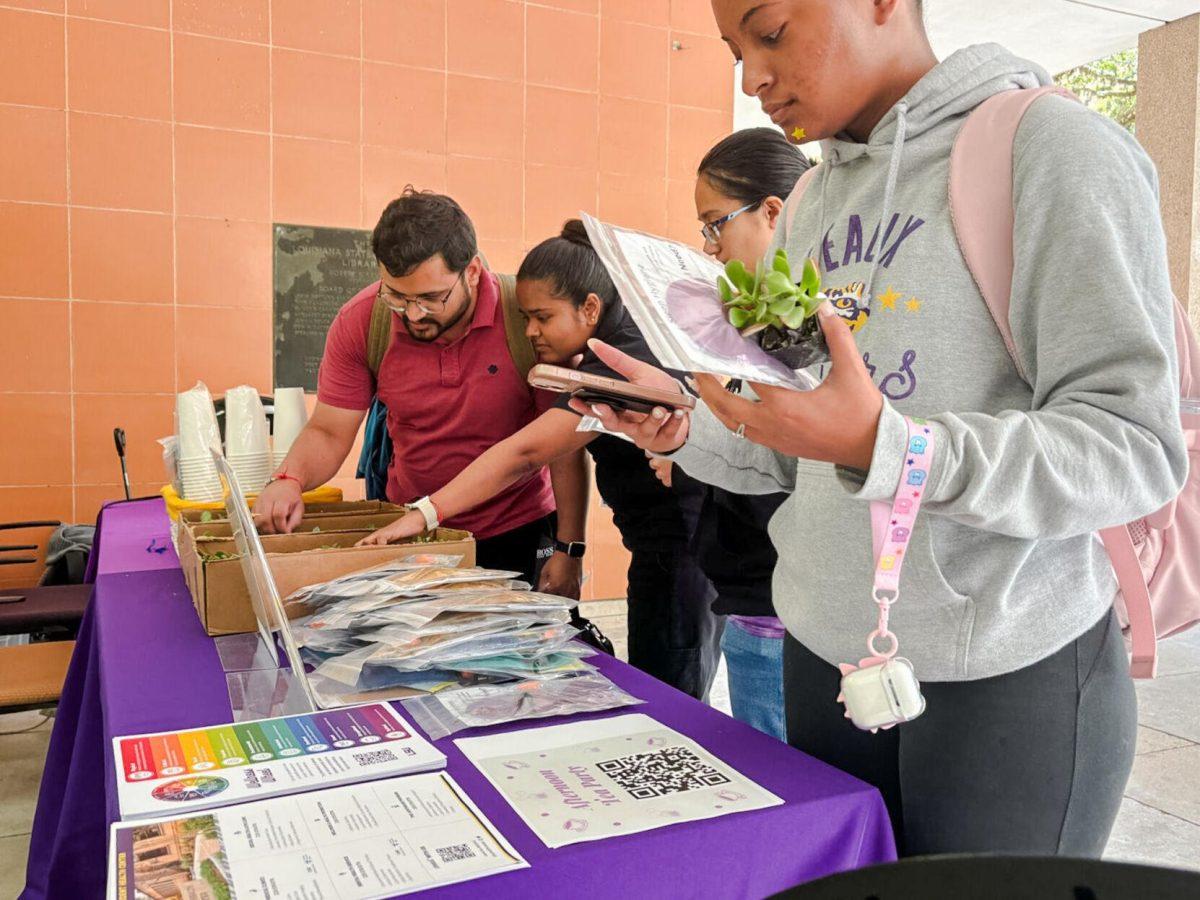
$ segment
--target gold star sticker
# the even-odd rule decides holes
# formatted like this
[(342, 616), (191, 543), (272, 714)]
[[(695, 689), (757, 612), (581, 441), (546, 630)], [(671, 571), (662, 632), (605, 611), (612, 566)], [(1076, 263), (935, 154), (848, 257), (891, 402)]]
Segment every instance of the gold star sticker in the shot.
[(797, 141), (803, 140), (806, 136), (806, 131), (801, 127), (797, 126), (792, 133), (792, 137)]
[(906, 302), (906, 309), (910, 312), (919, 312), (922, 302), (914, 297)]
[(895, 302), (903, 296), (894, 291), (892, 287), (888, 286), (887, 291), (876, 298), (881, 302), (883, 308), (890, 309), (895, 309)]

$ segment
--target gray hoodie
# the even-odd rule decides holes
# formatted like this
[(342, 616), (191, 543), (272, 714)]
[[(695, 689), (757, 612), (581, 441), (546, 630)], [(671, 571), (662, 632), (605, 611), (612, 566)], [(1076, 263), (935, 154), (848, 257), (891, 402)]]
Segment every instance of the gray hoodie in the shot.
[(773, 584), (775, 609), (792, 635), (830, 663), (855, 662), (866, 655), (866, 636), (875, 624), (869, 501), (892, 500), (906, 456), (906, 415), (930, 419), (938, 447), (890, 622), (919, 677), (935, 681), (978, 679), (1012, 671), (1044, 658), (1089, 629), (1109, 608), (1117, 591), (1111, 565), (1094, 531), (1154, 512), (1179, 491), (1187, 473), (1187, 457), (1180, 426), (1171, 294), (1153, 165), (1133, 138), (1113, 123), (1066, 98), (1039, 98), (1020, 125), (1014, 147), (1015, 269), (1010, 319), (1016, 347), (1033, 384), (1021, 380), (959, 251), (947, 206), (949, 153), (967, 113), (999, 90), (1050, 83), (1045, 71), (993, 44), (959, 51), (932, 70), (877, 124), (866, 144), (837, 139), (824, 143), (824, 163), (800, 203), (789, 203), (775, 240), (795, 259), (813, 256), (856, 331), (856, 341), (885, 400), (869, 474), (782, 456), (730, 434), (705, 407), (694, 414), (688, 443), (672, 457), (692, 476), (741, 493), (791, 492), (769, 526), (779, 557)]

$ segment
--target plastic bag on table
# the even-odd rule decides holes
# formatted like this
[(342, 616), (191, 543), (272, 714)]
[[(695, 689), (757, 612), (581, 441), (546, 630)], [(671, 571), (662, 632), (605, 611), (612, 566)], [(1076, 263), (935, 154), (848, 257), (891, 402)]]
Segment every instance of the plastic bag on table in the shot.
[(363, 667), (367, 665), (385, 665), (404, 671), (417, 671), (440, 667), (441, 658), (480, 657), (543, 648), (543, 653), (555, 650), (569, 642), (578, 632), (570, 625), (553, 625), (547, 627), (494, 634), (432, 635), (402, 644), (372, 644), (326, 660), (316, 669), (319, 674), (345, 684), (357, 684)]
[(559, 621), (558, 613), (566, 612), (569, 620), (570, 611), (578, 605), (577, 601), (554, 595), (523, 591), (486, 591), (467, 593), (455, 593), (380, 607), (357, 614), (347, 627), (357, 632), (392, 624), (419, 627), (445, 616), (466, 613), (545, 614), (554, 616), (553, 621)]
[(333, 602), (355, 598), (380, 598), (389, 601), (399, 597), (413, 596), (463, 583), (478, 584), (475, 589), (482, 589), (483, 585), (494, 585), (495, 589), (508, 589), (520, 573), (509, 571), (483, 569), (476, 567), (463, 568), (452, 566), (433, 565), (398, 571), (382, 578), (374, 578), (349, 585), (335, 585), (333, 591), (329, 590), (330, 585), (314, 586), (299, 602), (305, 602), (311, 607), (320, 607)]
[(446, 660), (441, 663), (445, 669), (480, 675), (537, 680), (542, 680), (597, 670), (573, 653), (551, 652), (528, 659), (518, 654), (456, 660)]
[(410, 569), (433, 567), (454, 567), (462, 559), (461, 555), (423, 553), (394, 560), (327, 581), (301, 587), (285, 598), (285, 603), (311, 602), (310, 595), (318, 592), (325, 602), (333, 602), (338, 599), (357, 597), (370, 592), (369, 585)]
[(432, 741), (468, 728), (483, 727), (525, 719), (593, 712), (637, 704), (643, 701), (627, 693), (600, 673), (588, 673), (542, 681), (526, 680), (510, 684), (472, 687), (406, 699), (401, 703)]
[(541, 625), (566, 624), (570, 622), (570, 613), (565, 610), (549, 610), (542, 613), (526, 614), (486, 613), (463, 612), (444, 615), (431, 622), (414, 627), (401, 623), (392, 623), (374, 630), (352, 632), (353, 636), (361, 640), (375, 643), (402, 644), (418, 640), (427, 635), (462, 635), (476, 633), (491, 633), (522, 630)]

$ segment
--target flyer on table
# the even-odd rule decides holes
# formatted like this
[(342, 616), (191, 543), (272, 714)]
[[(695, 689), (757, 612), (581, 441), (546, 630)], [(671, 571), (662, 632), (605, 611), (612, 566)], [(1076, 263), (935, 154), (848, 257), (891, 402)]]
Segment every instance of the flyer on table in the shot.
[(171, 732), (113, 738), (121, 819), (193, 811), (290, 793), (443, 768), (447, 759), (385, 702), (361, 706)]
[(531, 829), (551, 848), (649, 830), (663, 826), (781, 805), (783, 801), (719, 760), (695, 742), (646, 715), (634, 714), (458, 740), (454, 742), (497, 788)]
[(247, 803), (203, 813), (112, 825), (109, 855), (108, 900), (143, 898), (328, 898), (355, 900), (389, 897), (520, 868), (528, 865), (445, 772), (402, 777)]

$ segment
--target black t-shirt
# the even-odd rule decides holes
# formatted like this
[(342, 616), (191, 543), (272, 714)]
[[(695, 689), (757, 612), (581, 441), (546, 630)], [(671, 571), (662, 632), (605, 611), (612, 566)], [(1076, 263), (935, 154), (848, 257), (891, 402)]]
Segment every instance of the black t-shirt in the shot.
[[(656, 478), (643, 451), (630, 442), (614, 436), (602, 434), (591, 441), (587, 448), (594, 461), (597, 488), (604, 502), (612, 509), (614, 521), (627, 548), (663, 550), (689, 545), (693, 540), (696, 519), (705, 488), (694, 481), (679, 490), (665, 488)], [(594, 337), (641, 361), (660, 366), (628, 313), (619, 302), (607, 308), (598, 325)], [(577, 369), (585, 373), (621, 379), (620, 375), (603, 363), (591, 350), (587, 348)], [(561, 394), (555, 407), (569, 410), (569, 394)]]
[(771, 579), (778, 557), (767, 531), (767, 524), (775, 511), (787, 498), (787, 494), (742, 495), (705, 485), (705, 495), (694, 540), (694, 551), (702, 569), (717, 590), (718, 596), (712, 608), (715, 613), (751, 616), (775, 616), (771, 598)]

